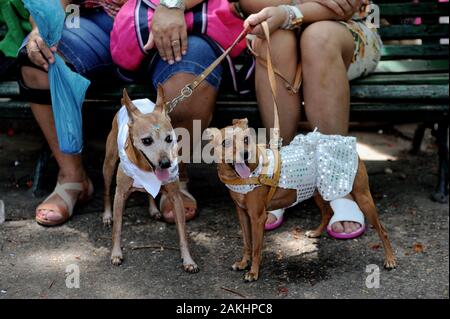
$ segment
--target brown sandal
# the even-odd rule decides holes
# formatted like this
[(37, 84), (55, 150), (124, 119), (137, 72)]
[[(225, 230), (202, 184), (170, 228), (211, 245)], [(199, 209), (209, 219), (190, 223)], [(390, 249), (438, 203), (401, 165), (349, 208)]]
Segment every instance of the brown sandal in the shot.
[[(60, 225), (64, 223), (72, 216), (74, 207), (77, 203), (79, 204), (84, 203), (91, 199), (93, 194), (93, 184), (89, 178), (86, 186), (86, 182), (76, 183), (65, 183), (61, 184), (58, 182), (54, 190), (36, 209), (36, 222), (41, 225), (52, 226)], [(41, 217), (39, 213), (42, 210), (47, 210), (59, 214), (62, 218), (58, 220), (50, 220), (45, 217)], [(66, 206), (56, 205), (58, 204), (45, 203), (48, 199), (57, 194), (62, 199)], [(79, 195), (75, 198), (68, 194), (68, 191), (80, 191)]]

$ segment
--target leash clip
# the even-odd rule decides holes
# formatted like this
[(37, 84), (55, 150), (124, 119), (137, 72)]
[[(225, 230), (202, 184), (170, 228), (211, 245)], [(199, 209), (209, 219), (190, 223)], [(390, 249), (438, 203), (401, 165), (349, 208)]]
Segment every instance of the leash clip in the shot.
[(191, 96), (193, 94), (193, 90), (190, 85), (186, 85), (181, 91), (181, 95), (183, 98), (187, 98)]
[(191, 86), (191, 84), (189, 84), (182, 88), (180, 92), (181, 94), (173, 99), (173, 100), (167, 103), (168, 111), (168, 113), (171, 113), (180, 102), (189, 97), (193, 94), (193, 90)]

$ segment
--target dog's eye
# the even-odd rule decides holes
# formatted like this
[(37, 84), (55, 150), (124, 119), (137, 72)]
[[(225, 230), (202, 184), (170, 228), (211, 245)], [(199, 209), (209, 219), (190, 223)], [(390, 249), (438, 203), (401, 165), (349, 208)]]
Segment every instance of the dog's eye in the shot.
[(144, 138), (141, 140), (142, 142), (145, 146), (149, 146), (153, 143), (153, 139), (150, 137), (146, 137), (148, 138)]
[(173, 140), (171, 135), (168, 135), (165, 140), (167, 143), (172, 143)]
[(249, 140), (248, 136), (245, 136), (244, 139), (244, 143), (247, 144), (248, 144)]

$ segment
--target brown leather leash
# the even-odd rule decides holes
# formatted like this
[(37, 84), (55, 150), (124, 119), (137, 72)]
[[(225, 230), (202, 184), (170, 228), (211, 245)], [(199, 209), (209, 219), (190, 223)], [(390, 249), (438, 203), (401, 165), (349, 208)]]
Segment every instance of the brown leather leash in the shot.
[(223, 183), (230, 185), (260, 185), (269, 186), (270, 188), (269, 192), (266, 198), (266, 205), (271, 201), (276, 192), (278, 186), (281, 173), (281, 160), (279, 151), (281, 147), (281, 138), (279, 135), (279, 119), (277, 101), (277, 88), (274, 69), (271, 56), (270, 30), (266, 21), (261, 24), (267, 43), (266, 56), (268, 77), (273, 98), (274, 134), (273, 138), (270, 142), (270, 147), (274, 155), (274, 170), (272, 175), (268, 171), (268, 159), (266, 153), (267, 149), (265, 145), (257, 145), (259, 152), (263, 157), (263, 171), (257, 176), (244, 179), (238, 177), (230, 179), (226, 179), (220, 176), (219, 177)]
[[(302, 82), (302, 68), (301, 63), (298, 63), (296, 69), (295, 77), (293, 82), (289, 81), (276, 67), (273, 67), (273, 70), (276, 75), (282, 79), (282, 80), (285, 84), (286, 89), (292, 94), (296, 94), (299, 92)], [(266, 68), (267, 66), (267, 60), (262, 57), (253, 49), (252, 44), (248, 39), (247, 42), (247, 47), (251, 53), (255, 56), (257, 62), (261, 65)]]
[(241, 40), (244, 39), (251, 30), (252, 29), (246, 28), (239, 35), (227, 50), (226, 50), (207, 68), (190, 83), (189, 83), (181, 89), (180, 95), (179, 95), (170, 101), (166, 102), (166, 106), (168, 113), (172, 112), (179, 103), (192, 95), (194, 90), (210, 75), (213, 71), (226, 57)]
[[(301, 69), (300, 64), (297, 69), (294, 84), (291, 85), (273, 66), (271, 55), (270, 32), (266, 21), (261, 24), (267, 43), (267, 47), (266, 60), (268, 76), (272, 94), (274, 107), (273, 111), (274, 125), (274, 135), (269, 144), (274, 154), (274, 171), (272, 175), (267, 172), (268, 166), (268, 162), (265, 145), (258, 145), (259, 152), (263, 157), (263, 172), (258, 176), (245, 179), (240, 178), (226, 179), (219, 176), (223, 183), (231, 185), (252, 185), (252, 184), (269, 186), (270, 190), (266, 199), (266, 203), (270, 202), (276, 192), (281, 172), (281, 163), (279, 151), (281, 147), (282, 142), (279, 131), (280, 129), (277, 101), (277, 88), (275, 74), (281, 77), (286, 84), (287, 88), (293, 93), (297, 93), (301, 83)], [(168, 113), (172, 112), (179, 103), (192, 95), (194, 90), (201, 84), (226, 57), (231, 51), (252, 29), (248, 28), (243, 30), (230, 47), (226, 50), (206, 69), (190, 83), (183, 87), (179, 95), (170, 101), (165, 103)], [(251, 52), (257, 57), (259, 56), (252, 50), (251, 46), (248, 46)]]

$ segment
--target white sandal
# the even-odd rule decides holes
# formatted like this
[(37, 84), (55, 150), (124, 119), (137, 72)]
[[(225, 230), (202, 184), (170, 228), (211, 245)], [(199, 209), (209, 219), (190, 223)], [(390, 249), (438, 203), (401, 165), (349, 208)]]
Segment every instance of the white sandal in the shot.
[(269, 224), (265, 224), (265, 229), (266, 231), (270, 231), (280, 227), (284, 220), (284, 217), (285, 209), (276, 209), (278, 210), (269, 211), (266, 213), (274, 215), (276, 217), (276, 221), (273, 223)]
[[(333, 211), (333, 215), (329, 222), (327, 227), (327, 231), (330, 236), (334, 238), (341, 239), (352, 239), (361, 236), (365, 230), (365, 226), (364, 215), (355, 201), (348, 199), (344, 198), (340, 198), (330, 202), (330, 205)], [(362, 226), (357, 230), (350, 233), (346, 233), (344, 232), (340, 233), (334, 232), (331, 226), (337, 222), (345, 222), (353, 222), (358, 223)]]

